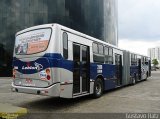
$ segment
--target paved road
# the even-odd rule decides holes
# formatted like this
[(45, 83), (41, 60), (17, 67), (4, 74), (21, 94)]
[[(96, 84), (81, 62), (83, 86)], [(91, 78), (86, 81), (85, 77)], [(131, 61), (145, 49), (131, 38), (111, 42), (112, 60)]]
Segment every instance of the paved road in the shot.
[(53, 98), (42, 96), (27, 94), (12, 93), (10, 89), (11, 79), (0, 79), (0, 103), (7, 103), (26, 108), (28, 109), (29, 113), (32, 112), (36, 113), (37, 112), (50, 112), (52, 113), (57, 112), (62, 113), (60, 112), (71, 113), (80, 113), (78, 112), (85, 113), (130, 113), (128, 112), (137, 113), (135, 112), (141, 113), (145, 113), (149, 112), (160, 113), (160, 71), (156, 71), (152, 73), (152, 77), (145, 81), (139, 83), (134, 86), (129, 86), (111, 91), (105, 93), (101, 98), (97, 99), (93, 99), (89, 96), (75, 99), (65, 99)]

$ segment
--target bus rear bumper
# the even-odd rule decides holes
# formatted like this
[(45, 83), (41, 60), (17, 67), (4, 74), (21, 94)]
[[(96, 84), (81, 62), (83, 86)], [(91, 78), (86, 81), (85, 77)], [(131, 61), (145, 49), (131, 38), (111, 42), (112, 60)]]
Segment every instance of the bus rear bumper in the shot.
[(12, 88), (10, 89), (14, 92), (23, 93), (33, 94), (40, 95), (50, 96), (55, 97), (60, 97), (60, 83), (57, 83), (46, 88), (42, 88), (30, 87), (18, 86), (14, 85), (13, 81), (12, 83)]

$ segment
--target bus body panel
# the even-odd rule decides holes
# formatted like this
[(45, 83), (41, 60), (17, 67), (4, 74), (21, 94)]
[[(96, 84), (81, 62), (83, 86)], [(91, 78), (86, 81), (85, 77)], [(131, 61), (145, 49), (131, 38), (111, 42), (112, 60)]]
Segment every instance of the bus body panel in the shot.
[(48, 87), (43, 88), (31, 87), (17, 86), (12, 82), (12, 91), (15, 91), (21, 93), (25, 93), (39, 95), (51, 96), (55, 97), (59, 97), (60, 95), (60, 83), (54, 84)]
[[(31, 93), (32, 91), (30, 90), (35, 90), (33, 94), (41, 94), (41, 91), (46, 91), (46, 95), (54, 96), (59, 96), (60, 94), (60, 82), (59, 75), (60, 77), (60, 72), (59, 68), (62, 61), (62, 57), (60, 52), (59, 41), (60, 40), (54, 40), (57, 39), (59, 35), (58, 36), (58, 32), (56, 23), (55, 25), (43, 25), (32, 27), (17, 33), (16, 36), (16, 40), (20, 39), (21, 41), (29, 38), (28, 47), (34, 48), (33, 49), (37, 47), (36, 45), (30, 43), (31, 40), (40, 40), (38, 39), (46, 40), (42, 38), (49, 38), (49, 42), (46, 50), (32, 54), (23, 55), (23, 54), (18, 55), (14, 49), (13, 67), (14, 73), (15, 78), (12, 85), (14, 89), (18, 90), (18, 92)], [(50, 37), (49, 36), (45, 36), (45, 29), (51, 29)], [(41, 33), (42, 35), (44, 31), (44, 36), (40, 36)], [(35, 38), (39, 36), (41, 38)], [(49, 76), (48, 80), (47, 78), (48, 74)], [(51, 92), (55, 92), (52, 95)], [(39, 46), (40, 47), (44, 45)], [(58, 91), (58, 95), (57, 94)]]
[(123, 63), (124, 61), (123, 70), (123, 85), (126, 85), (131, 84), (130, 70), (130, 52), (128, 51), (123, 51)]

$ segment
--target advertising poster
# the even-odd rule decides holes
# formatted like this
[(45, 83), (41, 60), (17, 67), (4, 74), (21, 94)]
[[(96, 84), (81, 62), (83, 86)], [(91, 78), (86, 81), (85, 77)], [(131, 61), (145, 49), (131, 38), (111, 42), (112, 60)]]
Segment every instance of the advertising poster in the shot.
[(18, 35), (16, 38), (15, 49), (15, 53), (17, 54), (21, 54), (25, 55), (26, 54), (32, 54), (41, 52), (47, 49), (49, 42), (51, 33), (51, 29), (41, 29), (37, 30), (31, 31)]

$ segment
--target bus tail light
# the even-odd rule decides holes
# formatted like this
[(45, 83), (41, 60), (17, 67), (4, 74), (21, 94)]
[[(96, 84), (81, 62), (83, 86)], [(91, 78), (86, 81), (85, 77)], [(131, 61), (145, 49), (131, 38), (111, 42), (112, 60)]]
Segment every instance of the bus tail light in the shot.
[(15, 78), (16, 70), (14, 69), (13, 68), (12, 75), (15, 80)]
[(47, 80), (50, 80), (51, 78), (51, 76), (49, 75), (47, 75)]
[(47, 68), (46, 71), (47, 76), (47, 80), (50, 80), (51, 79), (50, 72), (51, 72), (49, 68)]
[(46, 74), (49, 75), (50, 75), (50, 69), (47, 68), (46, 70)]

